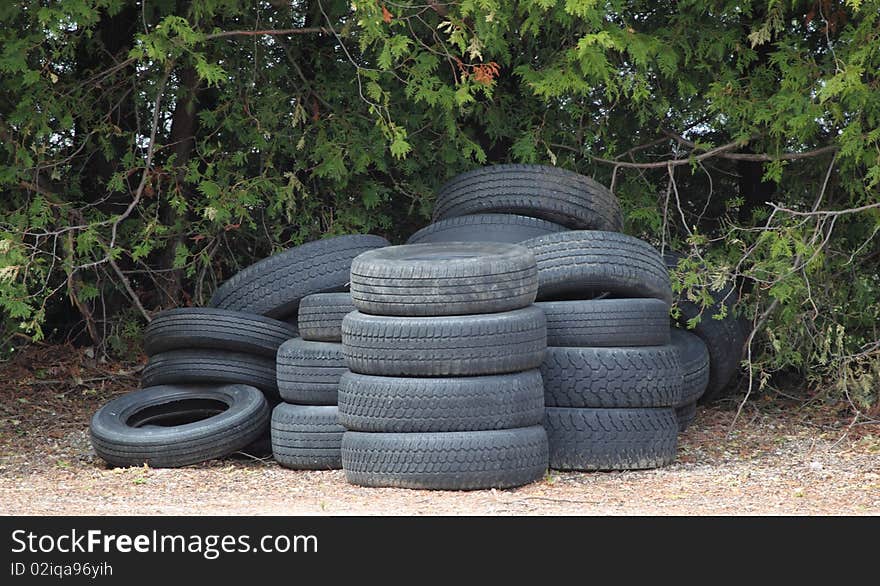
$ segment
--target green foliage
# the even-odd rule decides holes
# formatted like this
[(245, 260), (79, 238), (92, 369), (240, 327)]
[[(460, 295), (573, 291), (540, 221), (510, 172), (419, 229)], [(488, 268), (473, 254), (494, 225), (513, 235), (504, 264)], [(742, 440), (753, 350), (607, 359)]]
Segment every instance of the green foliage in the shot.
[[(752, 345), (756, 380), (773, 386), (775, 372), (835, 383), (835, 388), (862, 407), (878, 400), (863, 383), (877, 376), (878, 251), (880, 158), (880, 0), (811, 1), (462, 0), (452, 3), (295, 0), (291, 2), (80, 0), (21, 0), (0, 5), (0, 302), (6, 336), (80, 335), (84, 329), (115, 349), (128, 334), (104, 333), (118, 314), (134, 324), (139, 314), (131, 292), (147, 310), (206, 301), (216, 283), (252, 260), (313, 238), (352, 232), (376, 232), (400, 240), (427, 220), (435, 188), (454, 174), (484, 163), (511, 161), (552, 164), (580, 171), (614, 187), (626, 213), (628, 233), (690, 253), (675, 278), (694, 301), (709, 306), (709, 291), (736, 285), (744, 298), (736, 312), (764, 326)], [(815, 206), (817, 210), (864, 208), (855, 214), (802, 216)], [(244, 31), (302, 29), (299, 34), (240, 34)], [(648, 168), (616, 167), (614, 163), (658, 163)]]

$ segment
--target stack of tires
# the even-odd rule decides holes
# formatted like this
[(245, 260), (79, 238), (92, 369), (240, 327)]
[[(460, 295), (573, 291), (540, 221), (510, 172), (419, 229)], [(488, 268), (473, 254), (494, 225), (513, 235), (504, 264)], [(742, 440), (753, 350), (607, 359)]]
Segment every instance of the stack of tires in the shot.
[(670, 335), (669, 309), (672, 298), (669, 275), (659, 254), (648, 244), (618, 233), (623, 225), (618, 201), (608, 189), (577, 173), (539, 165), (495, 165), (456, 176), (438, 191), (433, 223), (410, 236), (409, 243), (475, 242), (484, 241), (517, 243), (537, 247), (541, 282), (538, 306), (546, 311), (548, 322), (548, 351), (543, 365), (551, 455), (550, 466), (568, 469), (628, 469), (665, 465), (674, 459), (677, 429), (683, 430), (694, 416), (696, 399), (705, 387), (707, 374), (705, 349), (694, 335), (677, 331)]
[(538, 306), (544, 310), (548, 321), (548, 351), (541, 369), (545, 386), (546, 428), (550, 443), (550, 468), (562, 470), (623, 470), (651, 468), (673, 463), (676, 451), (678, 426), (674, 408), (681, 400), (682, 373), (677, 350), (670, 344), (669, 309), (672, 298), (668, 272), (660, 254), (651, 245), (632, 237), (608, 231), (571, 231), (537, 238), (522, 243), (535, 253), (539, 270)]
[[(495, 165), (459, 175), (438, 190), (433, 223), (412, 235), (408, 245), (393, 247), (379, 236), (351, 235), (313, 242), (276, 254), (240, 271), (217, 289), (208, 308), (177, 309), (158, 314), (144, 333), (148, 358), (141, 389), (107, 403), (91, 419), (92, 442), (98, 455), (114, 465), (180, 466), (230, 454), (269, 436), (273, 454), (280, 465), (297, 469), (344, 468), (347, 479), (358, 485), (445, 489), (507, 488), (540, 479), (547, 467), (568, 470), (640, 469), (664, 465), (674, 461), (677, 436), (693, 420), (697, 403), (721, 396), (735, 375), (745, 336), (731, 309), (737, 298), (731, 289), (714, 294), (715, 304), (705, 310), (681, 295), (671, 330), (669, 312), (674, 299), (668, 270), (682, 259), (674, 252), (664, 258), (649, 244), (623, 234), (620, 204), (609, 190), (583, 175), (540, 165)], [(725, 319), (706, 318), (723, 310)]]
[(342, 375), (339, 390), (339, 417), (346, 430), (342, 443), (342, 464), (348, 481), (360, 485), (452, 490), (513, 487), (540, 479), (546, 471), (548, 454), (547, 438), (541, 423), (543, 416), (543, 388), (538, 370), (547, 343), (544, 313), (532, 305), (537, 289), (537, 271), (534, 257), (527, 249), (511, 244), (440, 243), (391, 247), (362, 254), (351, 264), (351, 297), (357, 310), (345, 316), (342, 326), (343, 352), (350, 371)]
[(95, 453), (112, 465), (126, 466), (146, 464), (156, 467), (181, 466), (223, 456), (248, 447), (268, 434), (271, 408), (281, 400), (276, 367), (276, 352), (297, 334), (296, 315), (301, 299), (312, 294), (346, 290), (351, 262), (361, 252), (389, 245), (385, 239), (367, 234), (326, 239), (296, 247), (260, 261), (240, 271), (217, 289), (208, 308), (182, 308), (159, 313), (145, 330), (145, 348), (149, 359), (142, 376), (142, 389), (112, 400), (96, 412), (89, 427)]
[(296, 335), (296, 328), (283, 321), (244, 312), (210, 308), (180, 308), (159, 313), (147, 327), (144, 333), (144, 348), (149, 358), (142, 374), (142, 385), (146, 387), (164, 384), (198, 384), (231, 383), (250, 385), (262, 391), (270, 403), (277, 402), (279, 397), (276, 378), (275, 355), (280, 345), (289, 338)]
[(340, 449), (344, 428), (338, 424), (337, 394), (341, 375), (346, 371), (341, 342), (341, 326), (344, 315), (354, 310), (349, 292), (309, 295), (300, 304), (298, 321), (300, 336), (283, 343), (277, 353), (278, 387), (283, 402), (273, 409), (271, 425), (271, 440), (273, 456), (280, 465), (294, 469), (341, 469)]

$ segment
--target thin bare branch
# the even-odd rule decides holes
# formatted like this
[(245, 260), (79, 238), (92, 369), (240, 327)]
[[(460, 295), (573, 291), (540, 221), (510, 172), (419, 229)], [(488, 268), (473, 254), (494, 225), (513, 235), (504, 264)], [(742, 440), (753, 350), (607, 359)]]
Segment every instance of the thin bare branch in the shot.
[(334, 34), (330, 29), (323, 27), (302, 27), (304, 28), (281, 29), (245, 30), (239, 30), (223, 31), (206, 35), (203, 40), (210, 40), (220, 38), (239, 36), (279, 36), (298, 35), (321, 34)]
[[(597, 162), (624, 168), (647, 169), (657, 169), (666, 168), (672, 166), (686, 165), (691, 164), (714, 157), (726, 152), (742, 146), (742, 142), (735, 141), (720, 146), (693, 157), (682, 158), (646, 163), (635, 163), (606, 159), (587, 154), (592, 160)], [(562, 147), (566, 145), (552, 145)]]
[(122, 282), (124, 287), (141, 314), (148, 323), (153, 320), (142, 304), (138, 296), (132, 287), (129, 280), (112, 257), (108, 256), (109, 263)]
[[(717, 157), (732, 160), (749, 161), (758, 162), (768, 162), (780, 160), (796, 160), (816, 157), (839, 150), (839, 147), (835, 145), (829, 145), (824, 147), (802, 152), (788, 152), (776, 154), (762, 153), (719, 153)], [(679, 143), (689, 148), (702, 150), (695, 142), (691, 141), (676, 133), (669, 131), (664, 131), (665, 135), (675, 140)]]
[(794, 216), (807, 217), (816, 217), (818, 216), (833, 217), (863, 212), (868, 210), (880, 208), (880, 202), (877, 202), (857, 207), (838, 210), (813, 210), (808, 212), (789, 209), (783, 206), (769, 202), (765, 202), (774, 209)]

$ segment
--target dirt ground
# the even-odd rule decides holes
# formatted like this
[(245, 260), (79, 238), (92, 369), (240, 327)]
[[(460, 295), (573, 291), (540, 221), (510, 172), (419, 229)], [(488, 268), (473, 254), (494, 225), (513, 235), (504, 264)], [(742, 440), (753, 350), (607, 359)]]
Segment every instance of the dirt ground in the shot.
[(346, 484), (343, 471), (301, 472), (282, 469), (269, 458), (240, 454), (227, 459), (181, 469), (110, 469), (93, 454), (86, 431), (91, 413), (110, 397), (137, 387), (137, 367), (103, 363), (69, 347), (38, 347), (0, 366), (0, 514), (21, 515), (166, 515), (221, 514), (244, 515), (699, 515), (880, 514), (880, 424), (856, 420), (798, 404), (782, 405), (777, 399), (750, 401), (735, 422), (736, 401), (701, 409), (693, 426), (681, 436), (677, 460), (673, 466), (651, 471), (604, 473), (551, 473), (542, 481), (519, 489), (466, 492), (442, 492), (361, 488)]

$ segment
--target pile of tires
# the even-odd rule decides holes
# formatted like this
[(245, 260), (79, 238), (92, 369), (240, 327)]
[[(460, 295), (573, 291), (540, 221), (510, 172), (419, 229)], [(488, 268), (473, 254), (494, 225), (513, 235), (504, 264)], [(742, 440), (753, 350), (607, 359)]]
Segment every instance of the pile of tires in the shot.
[[(207, 308), (184, 308), (158, 313), (144, 332), (147, 360), (141, 389), (110, 401), (95, 413), (90, 428), (95, 453), (112, 465), (181, 466), (223, 456), (267, 442), (280, 466), (302, 470), (343, 469), (347, 480), (357, 485), (459, 490), (518, 486), (541, 478), (548, 467), (563, 470), (626, 470), (659, 467), (674, 461), (678, 434), (692, 422), (698, 403), (722, 396), (735, 375), (745, 335), (731, 312), (737, 297), (731, 289), (715, 293), (715, 306), (705, 309), (671, 290), (669, 271), (682, 257), (672, 252), (664, 258), (650, 244), (623, 234), (619, 202), (607, 188), (577, 173), (539, 165), (495, 165), (459, 175), (438, 190), (433, 223), (410, 236), (407, 245), (393, 247), (379, 236), (351, 235), (311, 242), (274, 255), (241, 270), (217, 289)], [(725, 319), (708, 318), (723, 310)]]
[(547, 315), (549, 348), (541, 369), (545, 387), (546, 428), (550, 441), (550, 468), (562, 470), (627, 470), (660, 467), (674, 462), (679, 428), (674, 409), (681, 399), (682, 373), (678, 352), (670, 343), (669, 309), (672, 298), (668, 272), (661, 256), (651, 245), (630, 236), (608, 231), (571, 231), (531, 239), (522, 243), (535, 253), (539, 270), (538, 305)]
[[(496, 165), (475, 170), (455, 177), (438, 191), (433, 223), (419, 230), (408, 239), (408, 243), (477, 242), (483, 241), (521, 243), (545, 236), (563, 238), (562, 233), (572, 230), (619, 232), (623, 226), (619, 203), (609, 190), (592, 180), (572, 172), (540, 165)], [(682, 432), (695, 415), (697, 399), (702, 403), (717, 399), (729, 391), (738, 367), (746, 330), (734, 316), (733, 308), (737, 301), (736, 293), (728, 289), (712, 293), (716, 304), (705, 309), (688, 300), (683, 294), (672, 295), (676, 318), (672, 324), (677, 330), (686, 330), (691, 336), (681, 336), (676, 332), (670, 341), (682, 357), (684, 376), (682, 403), (675, 406)], [(608, 297), (608, 291), (602, 291), (602, 283), (589, 283), (588, 290), (562, 295), (569, 297)], [(674, 270), (682, 254), (668, 252), (662, 256), (669, 270)], [(618, 252), (612, 240), (607, 247), (613, 260)], [(688, 324), (698, 315), (703, 318), (694, 328), (688, 330)], [(725, 310), (725, 319), (716, 318), (723, 305)], [(705, 349), (692, 339), (694, 335), (702, 341)], [(704, 349), (708, 354), (709, 367), (705, 366)], [(547, 283), (544, 290), (558, 287)], [(665, 301), (670, 301), (667, 285)]]
[(460, 242), (396, 246), (364, 253), (352, 262), (350, 291), (356, 311), (346, 315), (342, 324), (342, 346), (349, 372), (342, 375), (339, 390), (339, 418), (346, 431), (342, 443), (342, 465), (348, 481), (361, 486), (459, 490), (514, 487), (540, 479), (547, 470), (548, 454), (547, 437), (543, 427), (543, 388), (539, 370), (546, 346), (545, 316), (533, 303), (537, 290), (537, 269), (534, 257), (527, 249), (513, 244)]
[(341, 343), (341, 326), (344, 315), (354, 310), (349, 292), (313, 294), (304, 298), (299, 307), (298, 321), (300, 336), (282, 344), (277, 353), (278, 386), (282, 401), (273, 411), (271, 425), (271, 442), (274, 459), (282, 466), (293, 469), (337, 469), (341, 467), (341, 445), (344, 428), (338, 424), (337, 396), (340, 378), (346, 370)]
[[(322, 395), (320, 385), (297, 395), (289, 375), (291, 349), (297, 342), (296, 316), (302, 299), (318, 294), (346, 291), (352, 260), (362, 252), (389, 245), (384, 238), (368, 235), (353, 235), (327, 239), (295, 247), (262, 260), (240, 271), (217, 289), (208, 308), (184, 308), (161, 312), (151, 322), (144, 332), (144, 347), (149, 359), (141, 378), (142, 389), (109, 401), (94, 414), (90, 427), (91, 442), (98, 456), (114, 466), (178, 467), (220, 457), (248, 448), (268, 435), (271, 420), (279, 445), (292, 445), (301, 452), (287, 453), (280, 449), (281, 459), (311, 456), (311, 466), (326, 467), (328, 459), (310, 448), (326, 430), (320, 424), (327, 419), (323, 398), (316, 403), (310, 398)], [(332, 408), (335, 433), (335, 462), (339, 462), (339, 441), (341, 437)], [(305, 398), (301, 407), (279, 404), (282, 398)], [(295, 437), (308, 436), (301, 444)]]

